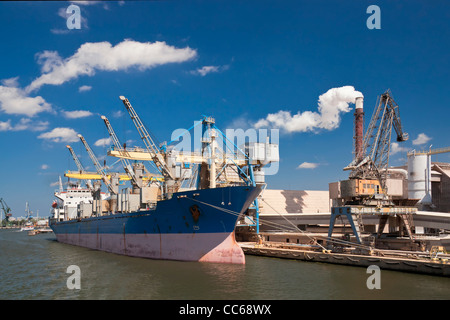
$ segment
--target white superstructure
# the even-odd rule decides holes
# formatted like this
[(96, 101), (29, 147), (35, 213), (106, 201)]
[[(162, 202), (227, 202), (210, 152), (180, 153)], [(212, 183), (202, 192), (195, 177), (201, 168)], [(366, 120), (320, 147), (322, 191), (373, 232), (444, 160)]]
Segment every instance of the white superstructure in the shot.
[[(93, 201), (93, 197), (91, 191), (87, 188), (83, 188), (78, 185), (73, 185), (64, 190), (59, 190), (55, 191), (54, 195), (58, 200), (54, 202), (52, 206), (53, 208), (52, 213), (54, 218), (60, 220), (58, 221), (73, 219), (77, 218), (77, 209), (79, 205), (83, 204), (87, 204), (92, 205)], [(102, 199), (105, 199), (107, 195), (102, 192)]]

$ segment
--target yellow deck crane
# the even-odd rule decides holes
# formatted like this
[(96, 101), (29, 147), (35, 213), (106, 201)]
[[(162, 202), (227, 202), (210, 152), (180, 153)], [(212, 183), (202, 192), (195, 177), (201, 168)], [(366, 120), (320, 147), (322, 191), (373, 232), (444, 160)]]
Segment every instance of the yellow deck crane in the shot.
[[(87, 152), (95, 166), (98, 174), (100, 175), (102, 180), (107, 187), (110, 193), (110, 199), (109, 203), (111, 212), (117, 212), (117, 197), (119, 190), (119, 173), (114, 172), (109, 174), (105, 169), (105, 168), (101, 166), (92, 150), (85, 139), (81, 134), (77, 134), (83, 144)], [(94, 193), (95, 211), (99, 214), (103, 212), (101, 198), (101, 186), (98, 184), (94, 184)]]
[[(74, 161), (78, 169), (79, 174), (82, 175), (86, 174), (86, 172), (84, 168), (74, 151), (70, 145), (66, 145), (66, 146), (71, 154)], [(86, 184), (89, 190), (92, 191), (93, 191), (93, 186), (91, 180), (92, 179), (83, 179), (86, 180)], [(68, 176), (66, 175), (65, 175), (66, 177)]]
[[(125, 171), (130, 178), (135, 192), (142, 188), (143, 184), (143, 176), (144, 168), (143, 164), (135, 164), (134, 169), (128, 160), (122, 157), (119, 157)], [(126, 153), (126, 150), (123, 149), (109, 121), (106, 117), (102, 115), (101, 118), (104, 122), (106, 126), (114, 145), (114, 148), (121, 153)]]
[[(81, 134), (77, 134), (83, 144), (96, 169), (98, 174), (100, 175), (102, 180), (108, 188), (111, 193), (116, 194), (117, 194), (118, 190), (118, 173), (112, 173), (108, 174), (104, 167), (101, 166), (92, 150), (85, 139)], [(117, 179), (117, 182), (116, 182), (112, 184), (112, 179)]]
[(134, 124), (137, 129), (144, 144), (152, 158), (152, 160), (156, 167), (166, 180), (175, 180), (174, 174), (170, 169), (166, 162), (165, 153), (160, 150), (156, 144), (136, 112), (127, 98), (123, 96), (119, 96), (120, 100), (122, 101), (126, 108)]
[[(81, 163), (79, 159), (76, 155), (73, 149), (70, 145), (66, 145), (71, 154), (77, 166), (78, 170), (77, 172), (68, 170), (64, 175), (65, 177), (77, 179), (82, 180), (88, 180), (88, 184), (90, 183), (90, 180), (102, 180), (102, 175), (96, 172), (89, 172), (85, 170)], [(148, 174), (143, 177), (144, 182), (157, 181), (163, 181), (162, 177), (152, 174)], [(130, 181), (131, 177), (126, 174), (119, 174), (119, 181)], [(111, 175), (107, 173), (107, 178), (111, 180)], [(87, 188), (92, 188), (92, 182), (90, 187)]]
[[(172, 183), (172, 192), (178, 188), (183, 177), (177, 176), (174, 170), (176, 163), (189, 164), (196, 164), (204, 166), (208, 164), (212, 166), (209, 179), (213, 187), (216, 179), (220, 176), (224, 180), (225, 172), (232, 171), (232, 181), (236, 183), (236, 178), (243, 167), (248, 166), (248, 160), (244, 157), (232, 159), (224, 150), (221, 155), (218, 153), (211, 157), (204, 152), (191, 152), (165, 151), (163, 147), (159, 149), (140, 119), (137, 113), (127, 98), (120, 96), (120, 98), (127, 110), (145, 145), (145, 148), (138, 147), (125, 149), (120, 147), (108, 151), (107, 155), (132, 160), (153, 162), (155, 166), (167, 182)], [(209, 149), (214, 150), (212, 139), (202, 139), (202, 143), (208, 147), (203, 146), (201, 150)], [(214, 120), (210, 117), (205, 117), (202, 121), (197, 123), (203, 125), (213, 123)], [(229, 166), (238, 166), (241, 170), (225, 170)], [(218, 168), (218, 175), (215, 168)], [(212, 172), (216, 172), (215, 176)]]

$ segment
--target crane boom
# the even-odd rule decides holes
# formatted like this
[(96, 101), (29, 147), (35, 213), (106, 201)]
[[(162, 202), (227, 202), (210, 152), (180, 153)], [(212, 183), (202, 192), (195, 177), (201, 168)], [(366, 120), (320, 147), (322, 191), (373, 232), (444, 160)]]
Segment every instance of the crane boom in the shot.
[(0, 204), (2, 205), (2, 209), (5, 214), (5, 220), (8, 221), (9, 221), (9, 216), (10, 218), (12, 214), (11, 213), (10, 214), (11, 210), (2, 197), (1, 199), (0, 197)]
[[(75, 162), (80, 174), (86, 173), (85, 172), (85, 170), (75, 153), (71, 146), (70, 145), (66, 145), (66, 146), (71, 154)], [(88, 189), (93, 190), (93, 188), (92, 184), (90, 180), (87, 180), (86, 183)]]
[(75, 162), (78, 169), (80, 173), (85, 171), (84, 168), (76, 155), (74, 151), (70, 145), (66, 145), (66, 146), (71, 154), (73, 159)]
[(141, 138), (145, 145), (148, 151), (152, 156), (152, 160), (161, 174), (166, 178), (174, 180), (174, 178), (168, 167), (164, 158), (154, 141), (151, 137), (143, 123), (134, 109), (128, 99), (121, 95), (120, 98), (124, 104), (133, 122), (139, 133)]
[[(67, 171), (64, 175), (65, 177), (79, 179), (85, 180), (86, 179), (101, 180), (103, 179), (102, 175), (101, 175), (96, 172), (82, 172), (84, 173), (77, 172)], [(149, 174), (145, 176), (144, 175), (143, 180), (147, 182), (158, 181), (163, 181), (162, 177), (156, 175), (150, 174)], [(125, 174), (126, 175), (119, 174), (118, 179), (119, 177), (119, 181), (130, 181), (131, 177), (129, 175)], [(108, 179), (111, 179), (111, 175), (109, 174), (107, 175)]]
[(384, 189), (386, 181), (386, 170), (388, 167), (391, 142), (392, 127), (396, 131), (398, 143), (399, 142), (408, 140), (408, 134), (404, 132), (401, 123), (399, 113), (399, 108), (393, 99), (389, 89), (378, 98), (378, 102), (367, 131), (364, 137), (363, 148), (366, 153), (366, 157), (358, 164), (354, 167), (353, 171), (350, 176), (354, 178), (358, 177), (363, 178), (375, 178), (379, 180), (382, 188)]
[(109, 180), (106, 170), (99, 163), (95, 155), (86, 141), (84, 137), (80, 134), (78, 134), (78, 136), (82, 142), (91, 159), (95, 166), (97, 171), (102, 177), (103, 182), (106, 184), (111, 193), (117, 194), (117, 192), (111, 183), (110, 178)]
[[(123, 149), (109, 121), (106, 116), (101, 116), (107, 128), (111, 138), (114, 144), (115, 149), (120, 153), (122, 154), (126, 154), (127, 153), (125, 149)], [(126, 158), (120, 157), (120, 160), (124, 168), (125, 172), (129, 175), (133, 182), (138, 188), (142, 187), (142, 179), (138, 179), (130, 163)]]
[(426, 150), (419, 151), (413, 150), (409, 152), (408, 151), (408, 155), (414, 154), (417, 155), (432, 155), (437, 154), (446, 153), (450, 152), (450, 147), (445, 147), (447, 148), (442, 148)]

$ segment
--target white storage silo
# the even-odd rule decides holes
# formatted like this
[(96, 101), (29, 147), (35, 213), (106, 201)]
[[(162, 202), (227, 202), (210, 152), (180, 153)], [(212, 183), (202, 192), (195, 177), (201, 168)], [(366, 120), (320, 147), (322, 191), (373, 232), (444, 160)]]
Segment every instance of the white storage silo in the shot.
[(422, 154), (409, 153), (408, 156), (408, 199), (419, 199), (419, 203), (424, 204), (431, 204), (431, 157), (426, 154)]

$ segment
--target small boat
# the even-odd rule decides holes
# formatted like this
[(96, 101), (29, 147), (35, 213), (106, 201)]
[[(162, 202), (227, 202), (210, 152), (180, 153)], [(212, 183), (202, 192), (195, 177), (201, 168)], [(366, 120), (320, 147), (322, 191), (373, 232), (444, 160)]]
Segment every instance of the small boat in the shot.
[(25, 225), (25, 226), (22, 227), (20, 231), (30, 231), (34, 230), (34, 226), (31, 222), (27, 222)]

